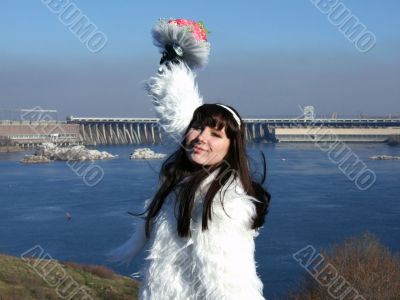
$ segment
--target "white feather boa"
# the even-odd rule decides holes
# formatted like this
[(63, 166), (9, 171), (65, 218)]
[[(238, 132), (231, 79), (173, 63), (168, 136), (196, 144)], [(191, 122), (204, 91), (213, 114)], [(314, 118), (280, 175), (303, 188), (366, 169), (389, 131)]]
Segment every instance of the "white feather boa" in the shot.
[(145, 86), (147, 90), (148, 94), (151, 98), (157, 115), (160, 119), (160, 125), (167, 134), (178, 135), (179, 139), (181, 135), (190, 123), (195, 109), (203, 104), (203, 100), (199, 93), (197, 84), (195, 80), (196, 76), (188, 66), (182, 62), (178, 64), (169, 63), (171, 64), (161, 66), (161, 71), (155, 76), (149, 79)]

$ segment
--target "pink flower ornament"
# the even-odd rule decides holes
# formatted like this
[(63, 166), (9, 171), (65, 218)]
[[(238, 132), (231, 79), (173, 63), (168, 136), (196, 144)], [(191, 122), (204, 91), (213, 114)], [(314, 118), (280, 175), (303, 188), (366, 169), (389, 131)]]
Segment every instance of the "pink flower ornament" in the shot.
[(171, 19), (167, 22), (170, 24), (174, 24), (178, 26), (186, 28), (188, 31), (192, 32), (193, 35), (196, 40), (201, 41), (207, 41), (207, 34), (208, 32), (201, 21), (197, 22), (191, 20), (183, 19)]

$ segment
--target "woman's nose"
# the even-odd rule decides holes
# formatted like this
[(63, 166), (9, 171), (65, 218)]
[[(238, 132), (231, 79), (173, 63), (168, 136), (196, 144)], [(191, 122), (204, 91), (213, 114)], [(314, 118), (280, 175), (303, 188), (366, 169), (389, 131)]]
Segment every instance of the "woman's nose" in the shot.
[(202, 143), (206, 142), (206, 137), (207, 133), (206, 132), (206, 128), (205, 128), (202, 130), (201, 131), (198, 136), (197, 139), (200, 142), (204, 142)]

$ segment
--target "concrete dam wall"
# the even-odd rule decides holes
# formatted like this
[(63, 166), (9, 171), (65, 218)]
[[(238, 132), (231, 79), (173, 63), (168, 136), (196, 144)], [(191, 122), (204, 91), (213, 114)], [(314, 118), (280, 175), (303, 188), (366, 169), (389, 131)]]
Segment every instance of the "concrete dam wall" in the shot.
[[(158, 123), (158, 119), (152, 118), (76, 118), (70, 117), (67, 122), (53, 121), (0, 121), (0, 136), (9, 139), (23, 147), (31, 147), (44, 142), (51, 142), (62, 145), (78, 144), (95, 145), (130, 144), (158, 144), (168, 140)], [(320, 141), (329, 142), (341, 141), (346, 142), (386, 142), (400, 137), (400, 119), (318, 119), (314, 120), (294, 119), (244, 119), (245, 136), (247, 141), (256, 143), (271, 142), (316, 142)]]

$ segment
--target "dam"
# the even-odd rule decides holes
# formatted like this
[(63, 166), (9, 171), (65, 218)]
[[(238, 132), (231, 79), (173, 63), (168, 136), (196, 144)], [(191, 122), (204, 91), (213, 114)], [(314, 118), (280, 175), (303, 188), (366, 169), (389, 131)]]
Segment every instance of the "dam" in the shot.
[[(400, 118), (362, 118), (358, 119), (318, 118), (247, 118), (243, 119), (245, 126), (245, 134), (248, 142), (319, 142), (317, 141), (330, 142), (340, 141), (347, 142), (387, 142), (388, 138), (392, 136), (400, 136)], [(78, 118), (72, 116), (68, 118), (67, 123), (79, 125), (79, 130), (83, 143), (95, 145), (102, 144), (157, 144), (163, 141), (163, 133), (156, 118)]]
[[(61, 145), (71, 145), (75, 144), (96, 145), (139, 144), (159, 144), (167, 139), (156, 118), (94, 118), (76, 117), (70, 116), (66, 121), (44, 120), (0, 120), (0, 138), (9, 140), (23, 148), (33, 147), (44, 142), (51, 142)], [(400, 135), (400, 118), (350, 118), (346, 119), (330, 118), (245, 118), (244, 123), (246, 141), (253, 143), (300, 142), (358, 142), (381, 143), (386, 142), (393, 137), (399, 139)]]
[(161, 129), (156, 118), (75, 118), (71, 116), (67, 121), (68, 124), (79, 124), (80, 128), (81, 137), (84, 143), (93, 145), (102, 144), (157, 144), (163, 141)]

